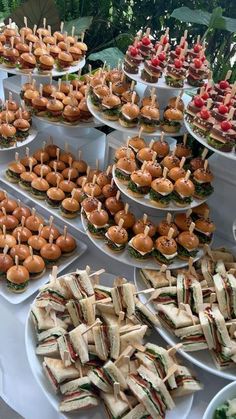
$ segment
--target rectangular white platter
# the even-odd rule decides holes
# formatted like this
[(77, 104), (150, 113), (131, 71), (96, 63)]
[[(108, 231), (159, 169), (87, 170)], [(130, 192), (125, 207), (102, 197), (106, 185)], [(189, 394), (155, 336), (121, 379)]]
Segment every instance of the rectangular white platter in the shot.
[[(106, 142), (105, 134), (95, 129), (89, 129), (88, 133), (83, 133), (79, 134), (80, 130), (73, 130), (73, 136), (67, 137), (59, 127), (48, 126), (47, 128), (39, 132), (34, 141), (30, 145), (30, 154), (31, 154), (42, 146), (43, 141), (48, 141), (50, 135), (53, 139), (55, 144), (62, 148), (65, 148), (65, 142), (67, 142), (69, 146), (69, 151), (76, 155), (78, 149), (82, 151), (82, 157), (91, 167), (95, 167), (96, 159), (98, 159), (100, 168), (103, 168)], [(1, 167), (0, 174), (0, 180), (14, 190), (18, 192), (25, 198), (43, 208), (49, 213), (65, 222), (68, 225), (80, 232), (85, 233), (82, 226), (80, 215), (73, 219), (68, 219), (62, 216), (59, 209), (51, 208), (46, 201), (42, 201), (34, 199), (29, 192), (19, 187), (19, 185), (11, 183), (6, 179), (5, 174), (9, 162), (14, 160), (14, 152), (3, 156), (0, 156)], [(24, 146), (19, 151), (20, 157), (24, 157), (25, 152)]]
[[(0, 281), (0, 295), (11, 304), (20, 304), (32, 295), (44, 284), (48, 281), (51, 269), (46, 269), (45, 274), (41, 278), (35, 279), (30, 280), (28, 287), (24, 292), (19, 294), (11, 292), (7, 287), (5, 279)], [(60, 257), (58, 264), (58, 273), (60, 273), (68, 267), (87, 250), (87, 245), (80, 240), (78, 240), (78, 234), (76, 237), (77, 248), (74, 253), (70, 256), (66, 257)], [(45, 220), (49, 220), (49, 215), (46, 210), (35, 205), (38, 215), (39, 213)], [(63, 231), (63, 222), (59, 220), (55, 220), (55, 224), (62, 233)], [(32, 204), (29, 200), (25, 199), (23, 201), (23, 205), (27, 206), (32, 208)], [(18, 190), (16, 191), (19, 193), (14, 193), (14, 199), (19, 199), (20, 195)], [(13, 197), (11, 191), (8, 187), (7, 190), (9, 197)], [(3, 185), (0, 180), (0, 189), (4, 189)]]

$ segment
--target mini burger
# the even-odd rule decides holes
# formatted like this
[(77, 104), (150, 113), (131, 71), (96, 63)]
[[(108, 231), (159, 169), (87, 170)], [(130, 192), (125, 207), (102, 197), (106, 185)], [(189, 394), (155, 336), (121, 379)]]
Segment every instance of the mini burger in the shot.
[(38, 234), (39, 235), (31, 235), (28, 240), (28, 245), (32, 247), (34, 253), (39, 254), (42, 247), (47, 244), (47, 242), (42, 236)]
[(64, 108), (63, 103), (56, 99), (52, 99), (48, 101), (47, 108), (47, 114), (51, 120), (55, 121), (59, 120), (62, 115), (63, 110)]
[(152, 181), (149, 196), (151, 201), (156, 205), (161, 208), (163, 208), (167, 207), (170, 203), (172, 199), (172, 193), (174, 188), (172, 182), (166, 178), (162, 177), (163, 178), (158, 178)]
[(17, 133), (16, 129), (13, 125), (6, 123), (2, 123), (4, 124), (0, 125), (0, 144), (5, 147), (9, 147), (11, 145), (15, 144), (17, 137)]
[(16, 137), (18, 140), (22, 140), (28, 137), (30, 128), (30, 123), (26, 120), (22, 118), (19, 118), (14, 121), (13, 125), (17, 131), (16, 132)]
[(22, 262), (29, 256), (30, 256), (30, 252), (29, 247), (25, 244), (16, 244), (15, 246), (11, 248), (10, 252), (10, 256), (15, 260), (15, 256), (18, 256), (19, 261)]
[(123, 220), (123, 228), (125, 228), (127, 230), (132, 229), (134, 225), (136, 220), (134, 214), (125, 209), (119, 211), (115, 214), (114, 219), (116, 224), (119, 225), (120, 220)]
[[(126, 146), (121, 146), (123, 147), (119, 147), (115, 152), (114, 161), (116, 164), (118, 160), (124, 157), (127, 157), (127, 153), (128, 147)], [(135, 159), (135, 155), (133, 151), (130, 148), (129, 151), (129, 158), (131, 159)]]
[(17, 49), (13, 48), (4, 48), (3, 55), (3, 63), (4, 63), (6, 67), (12, 68), (16, 67), (17, 62), (19, 58), (19, 53)]
[(127, 231), (123, 228), (118, 226), (110, 226), (105, 234), (105, 242), (108, 247), (112, 250), (116, 252), (124, 250), (125, 247), (128, 241), (128, 235)]
[(191, 204), (195, 190), (194, 184), (191, 180), (184, 177), (185, 178), (180, 178), (175, 182), (174, 186), (174, 190), (172, 195), (172, 199), (175, 203), (177, 206), (184, 207)]
[(42, 54), (44, 55), (40, 55), (39, 59), (38, 68), (40, 72), (46, 73), (51, 72), (54, 66), (54, 59), (51, 55), (47, 54)]
[(188, 231), (190, 227), (190, 226), (193, 221), (192, 217), (186, 213), (176, 213), (174, 220), (174, 221), (176, 225), (180, 231)]
[(92, 118), (93, 117), (88, 108), (87, 104), (87, 100), (86, 98), (82, 98), (79, 104), (80, 116), (81, 121), (85, 122), (89, 122)]
[(63, 69), (62, 70), (69, 68), (72, 64), (73, 62), (73, 58), (72, 56), (69, 52), (64, 51), (60, 51), (57, 58), (57, 62), (59, 69)]
[(142, 219), (138, 219), (133, 226), (133, 228), (132, 229), (135, 235), (142, 233), (144, 233), (146, 226), (149, 229), (148, 234), (151, 238), (156, 235), (156, 228), (154, 224), (149, 220), (147, 218), (145, 214), (144, 217)]
[(76, 184), (72, 181), (68, 179), (64, 180), (62, 180), (59, 184), (59, 188), (65, 193), (66, 197), (70, 197), (71, 194), (73, 190), (74, 189), (76, 188)]
[(148, 132), (150, 133), (155, 132), (158, 127), (159, 127), (160, 121), (160, 114), (158, 109), (154, 106), (149, 106), (149, 105), (141, 108), (140, 115), (140, 124), (143, 129), (144, 132)]
[(63, 255), (66, 256), (70, 256), (75, 250), (77, 246), (75, 239), (71, 236), (72, 235), (67, 234), (67, 230), (65, 230), (64, 234), (59, 236), (56, 241), (56, 245), (60, 248)]
[(92, 196), (98, 199), (102, 197), (102, 189), (97, 183), (89, 182), (84, 185), (83, 192), (84, 192), (86, 196), (90, 197)]
[(170, 229), (173, 229), (173, 233), (172, 236), (174, 239), (178, 236), (179, 232), (177, 226), (174, 222), (170, 220), (165, 219), (161, 221), (160, 221), (157, 226), (157, 231), (160, 236), (168, 236)]
[(33, 197), (37, 199), (42, 200), (46, 199), (46, 193), (49, 188), (49, 184), (48, 183), (44, 178), (39, 177), (35, 179), (34, 179), (31, 184), (31, 194)]
[(142, 164), (147, 161), (154, 161), (155, 155), (155, 153), (151, 146), (147, 147), (145, 147), (138, 151), (137, 155), (136, 153), (136, 158), (139, 163)]
[(144, 139), (138, 136), (133, 137), (129, 138), (128, 142), (128, 146), (132, 151), (133, 153), (137, 154), (138, 152), (138, 151), (147, 146), (147, 145)]
[(36, 179), (37, 177), (37, 175), (33, 172), (32, 172), (28, 171), (30, 172), (25, 172), (21, 173), (20, 178), (19, 184), (22, 188), (26, 190), (30, 190), (31, 189), (31, 185), (32, 181)]
[(170, 150), (168, 142), (167, 142), (162, 139), (160, 140), (154, 141), (152, 148), (155, 152), (156, 152), (158, 161), (161, 161), (164, 157), (168, 155)]
[(11, 267), (7, 272), (7, 286), (9, 290), (15, 293), (21, 293), (25, 291), (28, 285), (29, 281), (29, 273), (27, 269), (23, 266), (16, 264)]
[(162, 176), (162, 166), (156, 161), (146, 161), (145, 164), (145, 171), (150, 173), (153, 179), (157, 178)]
[(97, 238), (104, 238), (106, 232), (109, 226), (108, 222), (109, 220), (108, 212), (102, 209), (98, 208), (90, 213), (88, 217), (88, 222), (87, 226), (90, 233)]
[(65, 194), (61, 189), (56, 187), (51, 187), (53, 188), (49, 188), (46, 193), (46, 198), (47, 202), (51, 207), (56, 208), (60, 207), (60, 206), (62, 202), (65, 198)]
[(137, 168), (135, 161), (136, 160), (126, 157), (122, 157), (124, 158), (119, 159), (117, 163), (116, 162), (115, 175), (118, 180), (125, 184), (129, 184), (127, 183), (131, 180), (130, 179), (132, 172), (136, 170)]
[(113, 216), (118, 212), (124, 209), (124, 204), (121, 200), (121, 199), (116, 196), (111, 196), (113, 197), (108, 197), (105, 201), (105, 206), (110, 215)]
[(20, 55), (19, 62), (19, 68), (24, 72), (32, 72), (32, 71), (36, 66), (36, 59), (34, 55), (34, 54), (28, 52), (24, 52), (24, 53)]
[(104, 186), (103, 186), (102, 190), (102, 194), (105, 199), (107, 199), (107, 198), (116, 196), (117, 191), (117, 187), (113, 181), (112, 180), (111, 184), (107, 184)]
[(97, 198), (91, 197), (87, 197), (81, 202), (81, 206), (83, 211), (83, 213), (87, 218), (90, 213), (98, 208), (99, 202)]
[(48, 99), (42, 96), (38, 96), (34, 98), (33, 98), (31, 103), (33, 108), (33, 112), (37, 115), (39, 116), (43, 116), (45, 115), (47, 111)]
[(28, 271), (30, 275), (30, 278), (33, 279), (40, 278), (44, 273), (46, 269), (44, 260), (43, 259), (41, 256), (35, 255), (34, 256), (33, 254), (29, 256), (24, 260), (23, 265)]
[(110, 95), (110, 91), (108, 87), (109, 86), (103, 85), (105, 84), (100, 84), (93, 88), (93, 89), (90, 95), (91, 101), (95, 109), (99, 110), (101, 105), (102, 101), (105, 97)]
[(199, 218), (205, 217), (206, 218), (208, 217), (210, 210), (209, 205), (205, 202), (197, 206), (192, 209), (192, 218), (194, 222)]
[(168, 236), (159, 236), (155, 243), (155, 257), (157, 261), (161, 264), (165, 264), (168, 265), (173, 262), (173, 261), (177, 255), (177, 246), (176, 242), (174, 238), (168, 238)]
[(198, 237), (199, 241), (201, 245), (205, 244), (209, 244), (212, 240), (215, 229), (216, 228), (214, 223), (208, 218), (205, 218), (201, 217), (203, 218), (198, 218), (195, 222), (195, 233)]
[(150, 173), (147, 171), (141, 169), (133, 172), (132, 173), (130, 177), (130, 180), (127, 187), (128, 187), (129, 192), (133, 195), (137, 197), (141, 197), (149, 193), (152, 181), (152, 177)]
[(0, 202), (0, 207), (1, 209), (5, 208), (6, 213), (12, 213), (18, 206), (18, 204), (16, 200), (10, 198), (6, 195), (4, 199)]
[(108, 95), (110, 96), (105, 96), (102, 101), (101, 106), (101, 110), (103, 115), (105, 119), (111, 120), (115, 120), (114, 121), (119, 119), (120, 109), (121, 105), (121, 101), (119, 97), (113, 94)]
[(139, 108), (136, 104), (130, 103), (126, 103), (128, 104), (125, 104), (121, 107), (119, 121), (122, 126), (129, 128), (136, 127), (139, 122), (140, 109)]
[(43, 258), (46, 265), (50, 266), (56, 263), (58, 263), (57, 262), (61, 256), (61, 250), (59, 246), (51, 242), (42, 246), (41, 250), (40, 251), (40, 256)]
[(184, 232), (180, 233), (177, 239), (178, 245), (178, 254), (180, 259), (187, 260), (191, 257), (195, 258), (197, 254), (199, 245), (199, 240), (197, 236), (189, 231), (182, 231)]
[(80, 205), (78, 201), (76, 199), (72, 198), (65, 198), (61, 203), (60, 209), (63, 216), (63, 217), (71, 219), (76, 217), (78, 214), (80, 210)]
[(12, 258), (9, 254), (5, 253), (0, 253), (0, 278), (5, 279), (6, 277), (7, 272), (14, 264), (14, 262)]
[(14, 161), (8, 165), (8, 168), (6, 172), (6, 177), (9, 182), (14, 183), (18, 183), (20, 180), (20, 175), (24, 172), (26, 172), (26, 170), (24, 166), (18, 161)]
[(40, 176), (42, 172), (42, 176), (42, 177), (46, 177), (51, 171), (51, 169), (49, 165), (45, 164), (37, 164), (33, 169), (34, 173), (38, 176)]
[(128, 246), (128, 251), (131, 257), (133, 257), (137, 259), (146, 259), (152, 256), (153, 248), (153, 242), (152, 238), (144, 233), (141, 233), (136, 235), (129, 241)]
[(203, 199), (209, 196), (213, 193), (214, 189), (211, 183), (213, 180), (213, 176), (212, 172), (208, 169), (201, 168), (194, 171), (192, 179), (195, 187), (195, 190), (194, 197), (198, 199)]
[(49, 184), (50, 186), (55, 187), (59, 181), (59, 183), (63, 180), (64, 180), (63, 176), (60, 173), (56, 172), (49, 172), (46, 176), (46, 180)]
[(71, 123), (75, 123), (79, 121), (80, 119), (80, 110), (78, 106), (76, 106), (66, 105), (63, 111), (62, 115), (65, 121)]
[(162, 129), (166, 132), (171, 133), (175, 133), (179, 131), (181, 127), (181, 125), (183, 118), (183, 114), (179, 109), (169, 108), (164, 112), (163, 117)]
[[(12, 239), (18, 240), (18, 236), (20, 239), (21, 243), (27, 243), (29, 238), (30, 238), (32, 234), (30, 230), (26, 227), (25, 227), (20, 226), (16, 227), (12, 233)], [(8, 243), (9, 247), (11, 246)]]

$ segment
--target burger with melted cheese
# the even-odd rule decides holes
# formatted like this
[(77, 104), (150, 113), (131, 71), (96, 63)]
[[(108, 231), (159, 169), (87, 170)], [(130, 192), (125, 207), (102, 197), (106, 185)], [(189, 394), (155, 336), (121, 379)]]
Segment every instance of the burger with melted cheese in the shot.
[(105, 234), (105, 242), (108, 247), (112, 250), (117, 252), (118, 251), (123, 251), (128, 241), (128, 235), (127, 231), (123, 228), (121, 228), (118, 226), (111, 226), (111, 228), (110, 226)]

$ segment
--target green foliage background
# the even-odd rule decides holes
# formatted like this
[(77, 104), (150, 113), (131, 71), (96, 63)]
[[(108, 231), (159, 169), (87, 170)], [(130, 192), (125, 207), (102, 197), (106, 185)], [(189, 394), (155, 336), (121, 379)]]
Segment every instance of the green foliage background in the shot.
[[(61, 19), (67, 21), (85, 16), (93, 16), (92, 23), (86, 33), (86, 42), (89, 47), (89, 52), (93, 53), (109, 47), (117, 47), (124, 53), (133, 36), (139, 28), (151, 27), (153, 33), (154, 29), (159, 35), (165, 27), (169, 26), (171, 37), (178, 40), (182, 34), (187, 24), (189, 31), (189, 39), (195, 39), (199, 33), (202, 37), (205, 33), (208, 27), (198, 24), (190, 24), (183, 23), (170, 16), (174, 9), (184, 6), (186, 6), (196, 10), (200, 9), (211, 13), (215, 7), (221, 7), (223, 10), (223, 15), (232, 18), (236, 18), (236, 0), (191, 0), (170, 0), (166, 1), (160, 0), (55, 0)], [(232, 58), (235, 56), (235, 51), (236, 35), (224, 30), (215, 29), (207, 31), (206, 39), (208, 43), (207, 54), (213, 64), (214, 73), (215, 79), (223, 77), (233, 62)], [(7, 16), (15, 8), (23, 2), (22, 0), (0, 0), (0, 10), (3, 17)], [(233, 79), (236, 78), (235, 62), (233, 68)]]

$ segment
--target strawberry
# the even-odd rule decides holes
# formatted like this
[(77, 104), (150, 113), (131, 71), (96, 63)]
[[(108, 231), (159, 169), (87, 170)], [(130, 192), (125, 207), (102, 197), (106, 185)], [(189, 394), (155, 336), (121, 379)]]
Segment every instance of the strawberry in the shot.
[(232, 123), (231, 125), (230, 121), (222, 121), (221, 124), (221, 128), (223, 131), (227, 131), (232, 128)]
[(158, 57), (161, 62), (165, 61), (166, 57), (166, 53), (164, 51), (162, 52), (158, 55)]
[(153, 57), (151, 61), (152, 65), (157, 66), (160, 64), (160, 60), (156, 57)]
[(202, 119), (206, 120), (210, 117), (210, 113), (208, 109), (207, 108), (203, 108), (200, 112), (200, 115)]
[(138, 55), (138, 49), (136, 47), (132, 46), (131, 46), (129, 51), (130, 51), (131, 56), (135, 56)]
[(226, 105), (222, 104), (220, 106), (219, 104), (218, 110), (220, 114), (226, 114), (228, 111), (228, 107)]
[(202, 64), (201, 60), (200, 60), (196, 58), (197, 59), (192, 60), (194, 61), (194, 64), (195, 68), (200, 69), (202, 65)]
[(176, 55), (178, 55), (179, 56), (181, 51), (181, 47), (180, 46), (176, 46), (175, 51)]
[(175, 58), (174, 63), (175, 68), (179, 68), (178, 69), (182, 68), (182, 61), (178, 59), (176, 59)]
[(204, 101), (203, 100), (200, 96), (196, 96), (194, 99), (194, 102), (195, 106), (196, 106), (200, 108), (204, 105)]
[(220, 81), (219, 85), (222, 90), (223, 88), (223, 90), (228, 88), (229, 86), (229, 82), (227, 80), (224, 80)]
[(195, 44), (193, 50), (194, 48), (194, 52), (196, 53), (199, 53), (201, 49), (201, 45), (199, 44)]
[(142, 40), (142, 44), (146, 46), (150, 45), (151, 42), (149, 38), (147, 37), (143, 37)]

